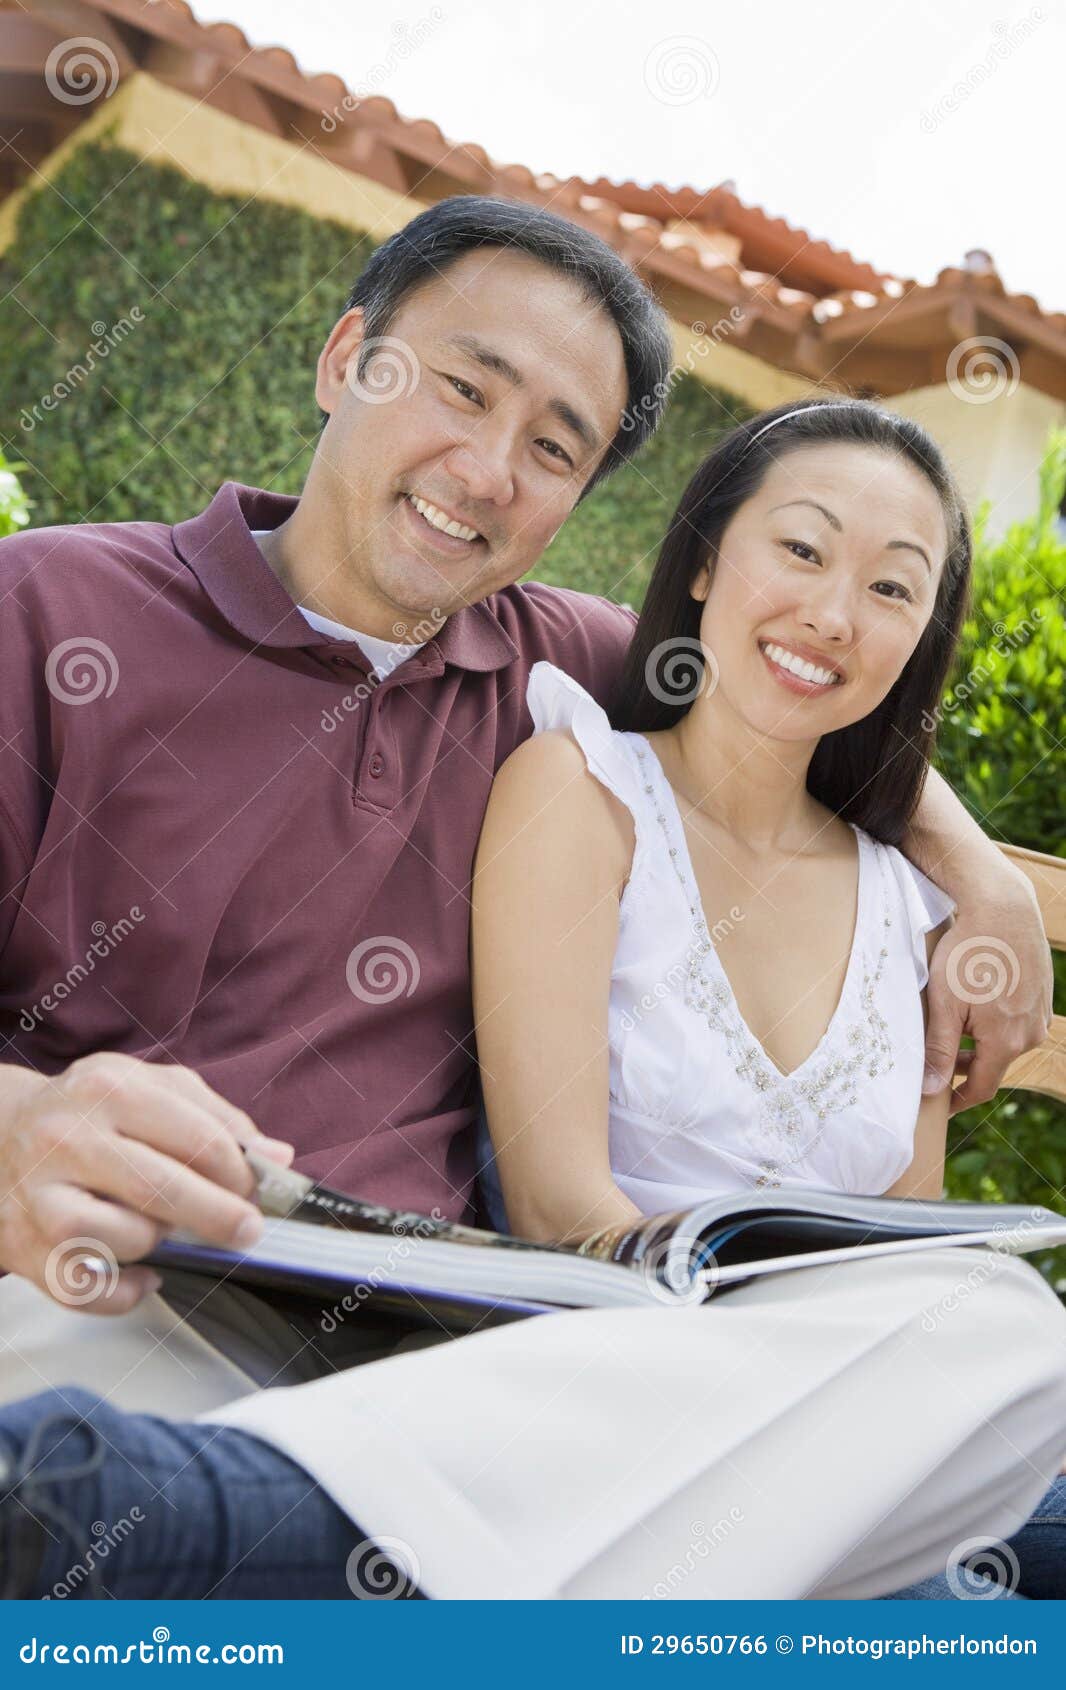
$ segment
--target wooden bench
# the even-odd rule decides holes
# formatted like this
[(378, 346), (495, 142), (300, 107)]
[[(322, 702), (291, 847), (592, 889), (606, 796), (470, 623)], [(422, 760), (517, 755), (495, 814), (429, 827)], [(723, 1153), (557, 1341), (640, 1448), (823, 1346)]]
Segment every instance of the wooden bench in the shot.
[[(1066, 951), (1066, 859), (1012, 845), (1000, 845), (1005, 854), (1029, 878), (1036, 892), (1049, 944), (1053, 950)], [(1003, 1086), (1043, 1094), (1066, 1104), (1066, 1015), (1055, 1014), (1048, 1037), (1040, 1046), (1017, 1059), (1010, 1065), (1003, 1079)]]

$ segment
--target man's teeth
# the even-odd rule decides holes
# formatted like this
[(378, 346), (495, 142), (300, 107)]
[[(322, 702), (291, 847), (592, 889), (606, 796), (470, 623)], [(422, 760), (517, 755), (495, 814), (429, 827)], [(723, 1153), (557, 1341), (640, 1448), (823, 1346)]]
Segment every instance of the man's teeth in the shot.
[(414, 507), (432, 526), (445, 533), (469, 541), (480, 539), (478, 531), (458, 523), (426, 501), (410, 494), (406, 495)]
[(777, 664), (807, 681), (822, 684), (839, 684), (839, 677), (833, 672), (819, 667), (774, 644), (766, 644), (762, 647)]

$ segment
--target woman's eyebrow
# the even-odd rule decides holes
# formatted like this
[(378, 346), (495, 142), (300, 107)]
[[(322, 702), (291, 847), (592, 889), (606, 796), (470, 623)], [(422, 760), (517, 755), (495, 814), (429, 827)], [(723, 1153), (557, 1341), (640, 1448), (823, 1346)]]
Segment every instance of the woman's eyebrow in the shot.
[[(836, 531), (842, 532), (842, 525), (837, 517), (828, 509), (816, 501), (809, 499), (796, 499), (771, 508), (772, 511), (797, 505), (808, 505), (819, 511)], [(924, 549), (916, 543), (897, 539), (886, 543), (885, 549), (905, 549), (913, 551), (919, 555), (926, 566), (927, 571), (932, 574), (931, 563)]]
[[(474, 336), (462, 333), (449, 337), (449, 343), (472, 358), (484, 368), (508, 381), (514, 387), (525, 386), (523, 375), (510, 360)], [(596, 450), (600, 444), (597, 431), (562, 397), (553, 397), (547, 401), (547, 409), (575, 433), (590, 452)]]

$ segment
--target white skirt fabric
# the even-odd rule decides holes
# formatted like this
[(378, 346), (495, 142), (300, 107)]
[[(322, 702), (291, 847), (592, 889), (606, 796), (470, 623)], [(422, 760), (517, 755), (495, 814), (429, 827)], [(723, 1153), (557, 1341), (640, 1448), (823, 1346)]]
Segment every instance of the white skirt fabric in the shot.
[(60, 1304), (22, 1276), (7, 1274), (0, 1278), (0, 1405), (35, 1394), (51, 1386), (77, 1385), (94, 1391), (124, 1411), (162, 1414), (172, 1419), (188, 1418), (257, 1389), (249, 1375), (176, 1314), (159, 1294), (147, 1296), (132, 1311), (118, 1317)]
[(1017, 1259), (975, 1249), (939, 1250), (770, 1275), (699, 1308), (561, 1312), (361, 1366), (313, 1383), (256, 1392), (198, 1418), (242, 1428), (294, 1457), (431, 1598), (865, 1598), (889, 1593), (943, 1570), (960, 1543), (1003, 1539), (1018, 1529), (1058, 1470), (1066, 1445), (1066, 1312), (1037, 1272)]

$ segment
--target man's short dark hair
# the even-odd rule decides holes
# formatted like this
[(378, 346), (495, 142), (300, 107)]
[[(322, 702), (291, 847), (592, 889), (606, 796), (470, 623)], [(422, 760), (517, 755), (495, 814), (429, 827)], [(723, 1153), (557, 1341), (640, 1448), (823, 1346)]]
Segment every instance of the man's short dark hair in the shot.
[[(370, 342), (387, 335), (401, 302), (422, 286), (432, 282), (465, 253), (488, 245), (512, 249), (539, 261), (575, 282), (586, 298), (609, 314), (621, 337), (628, 385), (624, 418), (603, 459), (581, 492), (581, 498), (641, 448), (659, 426), (666, 401), (672, 353), (666, 314), (649, 289), (619, 255), (594, 234), (546, 210), (504, 198), (460, 195), (448, 198), (426, 210), (376, 248), (355, 284), (345, 309), (363, 308), (365, 337)], [(359, 375), (374, 350), (360, 354)]]

